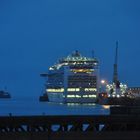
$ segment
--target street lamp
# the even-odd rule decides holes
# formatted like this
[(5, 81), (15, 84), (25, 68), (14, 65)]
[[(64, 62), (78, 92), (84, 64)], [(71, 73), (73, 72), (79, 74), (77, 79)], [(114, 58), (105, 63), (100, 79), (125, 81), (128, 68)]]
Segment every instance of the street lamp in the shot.
[(101, 92), (105, 92), (107, 83), (107, 81), (103, 79), (99, 82), (101, 83), (100, 86), (100, 90)]
[(101, 84), (105, 84), (107, 82), (105, 80), (101, 80)]

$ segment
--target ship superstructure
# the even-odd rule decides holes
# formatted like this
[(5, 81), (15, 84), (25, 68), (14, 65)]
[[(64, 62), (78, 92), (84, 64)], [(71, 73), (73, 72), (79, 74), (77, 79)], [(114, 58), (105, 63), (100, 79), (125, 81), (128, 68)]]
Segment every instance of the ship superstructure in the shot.
[(95, 58), (91, 58), (83, 56), (78, 52), (80, 51), (75, 51), (70, 55), (65, 58), (60, 59), (58, 63), (50, 67), (48, 72), (47, 74), (43, 74), (41, 75), (47, 77), (46, 85), (46, 89), (45, 93), (48, 97), (48, 101), (54, 102), (67, 103), (92, 103), (96, 102), (98, 90), (99, 84), (98, 86), (99, 74), (99, 63), (97, 59)]

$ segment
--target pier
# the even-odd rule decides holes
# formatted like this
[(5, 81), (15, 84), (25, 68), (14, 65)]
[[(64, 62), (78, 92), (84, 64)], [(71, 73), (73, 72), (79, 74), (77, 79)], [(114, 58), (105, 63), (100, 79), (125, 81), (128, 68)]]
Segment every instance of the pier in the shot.
[(72, 140), (76, 139), (85, 140), (137, 140), (140, 138), (140, 115), (136, 113), (132, 114), (117, 114), (115, 113), (111, 115), (70, 115), (64, 116), (60, 115), (56, 116), (48, 116), (44, 114), (45, 115), (39, 116), (11, 116), (13, 115), (0, 117), (0, 140), (54, 140)]

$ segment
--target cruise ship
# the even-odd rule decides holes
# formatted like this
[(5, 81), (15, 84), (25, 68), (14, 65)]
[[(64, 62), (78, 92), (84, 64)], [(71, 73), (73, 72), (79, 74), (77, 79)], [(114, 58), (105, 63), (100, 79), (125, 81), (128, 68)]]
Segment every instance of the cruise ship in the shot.
[(47, 78), (45, 86), (45, 92), (42, 97), (41, 95), (40, 97), (40, 101), (48, 100), (49, 102), (68, 103), (95, 103), (97, 100), (98, 93), (99, 87), (99, 60), (93, 57), (86, 57), (81, 55), (79, 51), (74, 51), (72, 54), (64, 58), (59, 59), (59, 61), (54, 65), (50, 67), (47, 73), (42, 74), (40, 75)]

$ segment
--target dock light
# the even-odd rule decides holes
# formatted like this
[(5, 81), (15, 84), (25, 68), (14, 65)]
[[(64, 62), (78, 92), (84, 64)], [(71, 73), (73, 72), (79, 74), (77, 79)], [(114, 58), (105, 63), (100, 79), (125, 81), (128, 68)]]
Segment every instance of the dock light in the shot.
[(115, 97), (114, 93), (112, 96)]
[(103, 85), (109, 86), (108, 85), (108, 81), (103, 79), (99, 82)]
[(121, 97), (119, 96), (121, 95), (117, 95), (117, 98)]
[(105, 84), (107, 82), (105, 80), (101, 80), (101, 84)]

